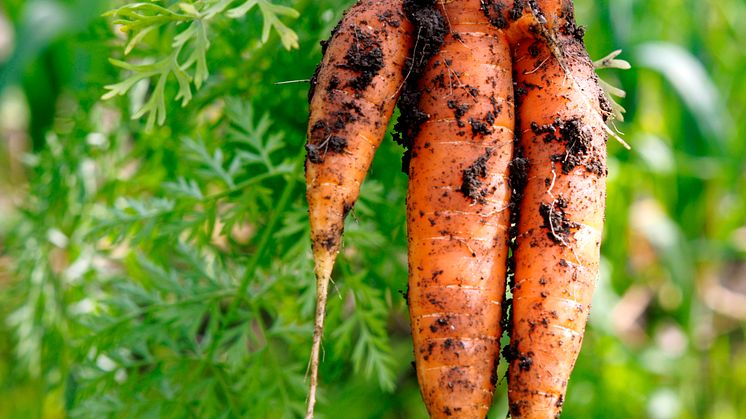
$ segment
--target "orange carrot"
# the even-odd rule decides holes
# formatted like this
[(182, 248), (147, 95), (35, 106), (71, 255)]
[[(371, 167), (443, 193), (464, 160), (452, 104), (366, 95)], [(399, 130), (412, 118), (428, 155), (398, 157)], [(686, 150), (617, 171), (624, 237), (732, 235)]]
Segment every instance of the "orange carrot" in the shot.
[[(402, 109), (402, 115), (411, 119), (404, 122), (406, 136), (411, 139), (407, 217), (409, 249), (409, 282), (408, 297), (417, 373), (422, 395), (431, 417), (485, 418), (490, 407), (497, 378), (501, 315), (505, 284), (510, 191), (507, 175), (513, 152), (514, 110), (509, 48), (506, 37), (491, 25), (480, 9), (480, 0), (438, 2), (437, 9), (448, 31), (439, 50), (425, 65), (419, 80), (405, 95), (415, 95), (419, 100), (408, 100), (416, 109)], [(418, 22), (419, 43), (426, 42), (421, 33), (435, 32), (426, 26), (437, 20), (432, 13)], [(437, 7), (420, 1), (420, 13)]]
[(328, 286), (336, 256), (339, 252), (345, 217), (357, 200), (361, 184), (370, 166), (375, 152), (383, 137), (404, 80), (405, 63), (412, 44), (412, 26), (403, 11), (402, 0), (361, 0), (349, 10), (334, 31), (329, 41), (323, 44), (323, 59), (314, 76), (309, 94), (310, 110), (308, 133), (306, 169), (307, 191), (317, 286), (317, 295), (314, 333), (310, 363), (310, 386), (307, 417), (313, 416), (318, 380), (318, 365)]
[(511, 39), (518, 120), (518, 148), (522, 153), (523, 173), (514, 173), (514, 179), (523, 179), (522, 197), (517, 197), (517, 228), (514, 252), (514, 276), (510, 347), (505, 352), (509, 361), (509, 403), (511, 416), (515, 418), (554, 418), (560, 415), (569, 378), (580, 349), (599, 266), (599, 253), (604, 219), (606, 166), (606, 128), (604, 121), (610, 110), (582, 41), (583, 30), (575, 24), (572, 0), (537, 0), (526, 2), (491, 2), (492, 21), (509, 25), (508, 33)]

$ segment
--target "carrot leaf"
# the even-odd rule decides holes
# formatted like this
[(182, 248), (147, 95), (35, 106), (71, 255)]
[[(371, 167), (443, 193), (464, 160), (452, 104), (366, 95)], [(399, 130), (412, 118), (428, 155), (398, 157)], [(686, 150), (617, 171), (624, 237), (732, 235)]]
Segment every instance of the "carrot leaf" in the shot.
[[(626, 97), (626, 92), (622, 89), (614, 86), (599, 77), (600, 84), (606, 95), (612, 107), (612, 117), (617, 120), (624, 121), (624, 114), (626, 110), (614, 97), (622, 98)], [(607, 69), (612, 69), (627, 70), (631, 69), (631, 64), (625, 60), (616, 58), (622, 53), (622, 50), (615, 50), (602, 59), (598, 60), (593, 63), (596, 70)]]
[[(221, 18), (237, 19), (242, 18), (255, 6), (259, 8), (263, 21), (261, 41), (267, 43), (272, 31), (277, 33), (284, 48), (290, 50), (298, 47), (298, 35), (281, 21), (281, 17), (297, 18), (300, 14), (292, 8), (274, 4), (266, 0), (249, 0), (239, 4), (236, 0), (185, 0), (169, 6), (160, 5), (158, 1), (132, 3), (104, 13), (127, 39), (122, 53), (127, 56), (137, 50), (155, 50), (129, 62), (112, 59), (112, 64), (131, 73), (123, 81), (106, 86), (107, 91), (102, 98), (109, 99), (127, 94), (137, 97), (133, 90), (136, 85), (142, 85), (145, 90), (150, 90), (148, 98), (140, 101), (132, 116), (133, 120), (147, 116), (147, 128), (152, 129), (156, 124), (163, 125), (166, 118), (166, 98), (169, 81), (175, 78), (178, 88), (173, 100), (181, 100), (182, 107), (188, 105), (193, 96), (193, 90), (199, 90), (209, 77), (208, 56), (211, 30)], [(173, 34), (171, 45), (150, 45), (148, 41), (159, 31)]]

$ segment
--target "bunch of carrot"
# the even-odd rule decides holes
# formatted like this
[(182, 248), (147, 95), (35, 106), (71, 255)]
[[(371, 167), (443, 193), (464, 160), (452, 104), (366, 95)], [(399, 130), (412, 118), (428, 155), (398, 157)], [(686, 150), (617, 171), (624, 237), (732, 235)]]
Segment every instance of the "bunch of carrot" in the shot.
[[(501, 352), (510, 364), (508, 375), (510, 414), (517, 418), (554, 418), (560, 414), (569, 377), (579, 352), (599, 264), (599, 252), (604, 215), (607, 129), (605, 122), (611, 111), (583, 43), (583, 29), (574, 23), (572, 0), (361, 0), (348, 11), (323, 47), (324, 57), (312, 80), (306, 166), (307, 190), (317, 282), (317, 307), (310, 367), (310, 388), (307, 417), (313, 417), (326, 298), (334, 261), (340, 249), (344, 219), (358, 197), (360, 186), (382, 139), (397, 99), (402, 114), (397, 124), (398, 140), (407, 146), (405, 169), (409, 176), (407, 215), (410, 271), (408, 297), (417, 374), (425, 404), (432, 417), (486, 417), (497, 381), (500, 336), (507, 327), (511, 344)], [(505, 299), (506, 279), (510, 284), (512, 302)]]

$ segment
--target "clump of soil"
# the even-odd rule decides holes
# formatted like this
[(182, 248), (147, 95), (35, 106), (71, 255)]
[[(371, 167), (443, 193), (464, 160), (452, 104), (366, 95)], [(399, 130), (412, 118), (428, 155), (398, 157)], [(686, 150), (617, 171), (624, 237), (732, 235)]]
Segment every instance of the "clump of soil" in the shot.
[(317, 120), (311, 127), (308, 140), (306, 147), (308, 161), (312, 163), (319, 164), (323, 162), (327, 153), (340, 153), (344, 152), (348, 144), (348, 139), (340, 135), (345, 132), (347, 124), (357, 121), (364, 116), (359, 105), (353, 101), (342, 103), (341, 109), (330, 113), (325, 119)]
[(574, 118), (564, 121), (557, 119), (552, 124), (544, 125), (539, 125), (532, 122), (531, 129), (535, 135), (543, 136), (545, 142), (559, 141), (565, 144), (566, 150), (564, 154), (556, 154), (552, 156), (552, 161), (560, 163), (564, 174), (568, 174), (574, 169), (579, 166), (583, 166), (591, 173), (601, 176), (606, 176), (606, 168), (599, 156), (594, 152), (592, 144), (593, 138), (593, 134), (587, 130), (579, 118)]
[(550, 204), (542, 203), (539, 208), (539, 212), (545, 223), (541, 227), (547, 229), (547, 236), (554, 242), (558, 244), (567, 244), (567, 240), (574, 229), (579, 228), (578, 224), (567, 219), (565, 212), (567, 205), (566, 201), (561, 195)]
[(506, 29), (509, 24), (505, 17), (504, 9), (505, 9), (504, 5), (500, 1), (488, 0), (486, 1), (482, 1), (481, 5), (481, 9), (492, 25), (499, 29)]
[[(484, 0), (481, 4), (482, 10), (492, 25), (499, 29), (506, 29), (510, 23), (515, 21), (522, 17), (526, 8), (527, 4), (526, 0), (515, 0), (512, 7), (508, 10), (508, 9), (501, 0)], [(536, 10), (539, 10), (534, 1), (527, 2)]]
[(394, 12), (389, 10), (377, 15), (378, 20), (394, 28), (400, 27), (401, 23), (395, 16)]
[[(482, 121), (473, 118), (469, 118), (469, 123), (472, 129), (472, 136), (483, 135), (488, 135), (492, 133), (492, 130), (490, 129), (488, 124)], [(495, 117), (492, 117), (493, 122)]]
[(466, 196), (480, 203), (483, 203), (485, 198), (490, 192), (488, 188), (483, 188), (484, 184), (483, 179), (487, 178), (487, 163), (495, 151), (491, 148), (487, 148), (484, 154), (478, 158), (473, 164), (463, 171), (463, 182), (459, 191)]
[(465, 127), (465, 124), (462, 119), (470, 107), (468, 104), (460, 104), (454, 100), (448, 100), (447, 103), (448, 108), (454, 110), (454, 116), (456, 120), (459, 127)]
[(356, 27), (353, 28), (355, 41), (350, 46), (345, 56), (345, 62), (340, 66), (360, 73), (357, 77), (352, 78), (348, 83), (349, 86), (358, 91), (363, 91), (369, 86), (372, 80), (380, 71), (384, 65), (383, 53), (381, 47), (378, 37), (374, 34), (370, 34)]
[(585, 28), (576, 24), (574, 14), (574, 9), (571, 2), (567, 2), (563, 7), (559, 17), (565, 20), (564, 24), (560, 28), (560, 32), (564, 35), (570, 36), (578, 41), (582, 42), (585, 34)]
[(429, 116), (419, 109), (421, 94), (418, 84), (421, 75), (430, 59), (440, 48), (447, 33), (446, 21), (436, 6), (435, 0), (404, 0), (404, 11), (414, 24), (418, 38), (403, 71), (408, 76), (398, 103), (400, 115), (394, 127), (394, 140), (406, 148), (402, 161), (402, 171), (408, 173), (411, 156), (411, 147), (422, 123), (428, 120)]

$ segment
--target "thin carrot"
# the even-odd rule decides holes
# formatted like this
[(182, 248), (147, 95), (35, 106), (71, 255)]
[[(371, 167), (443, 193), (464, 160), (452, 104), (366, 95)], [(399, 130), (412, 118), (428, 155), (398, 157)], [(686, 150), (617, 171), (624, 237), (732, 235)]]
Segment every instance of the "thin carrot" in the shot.
[(510, 347), (505, 352), (510, 362), (508, 391), (511, 416), (515, 418), (555, 418), (560, 414), (571, 372), (579, 354), (599, 266), (599, 251), (604, 221), (607, 135), (604, 120), (611, 111), (583, 43), (583, 29), (575, 24), (572, 0), (537, 0), (527, 2), (517, 1), (509, 7), (503, 2), (492, 2), (493, 21), (507, 24), (512, 47), (519, 133), (518, 147), (525, 171), (513, 175), (526, 185), (517, 198), (517, 228), (514, 252), (514, 276)]
[[(424, 72), (402, 99), (415, 109), (403, 109), (405, 136), (411, 140), (407, 210), (409, 250), (409, 282), (408, 297), (417, 373), (422, 395), (431, 417), (485, 418), (490, 407), (497, 378), (501, 315), (505, 284), (510, 191), (507, 175), (513, 152), (514, 111), (509, 48), (506, 37), (492, 26), (481, 11), (479, 0), (419, 2), (420, 14), (436, 7), (448, 31), (439, 50), (424, 66)], [(431, 27), (438, 13), (432, 13), (416, 20), (419, 32), (437, 33)], [(413, 94), (418, 100), (406, 99)]]
[(383, 137), (404, 80), (405, 64), (412, 45), (412, 25), (403, 12), (402, 0), (361, 0), (349, 9), (333, 32), (329, 41), (323, 44), (324, 57), (313, 78), (309, 93), (310, 111), (308, 133), (306, 169), (307, 190), (317, 290), (314, 332), (310, 362), (310, 384), (307, 417), (313, 417), (318, 381), (319, 356), (328, 288), (335, 259), (340, 249), (345, 217), (357, 200), (361, 184), (371, 164), (375, 152)]

